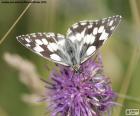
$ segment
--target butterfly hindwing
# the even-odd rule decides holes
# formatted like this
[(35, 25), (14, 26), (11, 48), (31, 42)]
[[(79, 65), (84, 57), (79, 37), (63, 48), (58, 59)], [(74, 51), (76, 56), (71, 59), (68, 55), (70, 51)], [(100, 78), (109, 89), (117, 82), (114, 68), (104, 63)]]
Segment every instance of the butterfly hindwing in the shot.
[(76, 23), (69, 28), (67, 32), (67, 38), (71, 40), (74, 44), (79, 44), (76, 46), (79, 46), (79, 50), (76, 52), (79, 52), (79, 57), (82, 64), (85, 61), (94, 54), (97, 49), (100, 48), (103, 43), (110, 37), (112, 33), (115, 29), (119, 23), (121, 19), (121, 16), (117, 15), (116, 16), (105, 18), (101, 20), (94, 21), (90, 20), (81, 21), (77, 23)]
[(121, 19), (121, 16), (117, 15), (116, 16), (105, 18), (101, 20), (95, 20), (97, 21), (90, 20), (86, 20), (78, 22), (73, 25), (68, 29), (66, 37), (60, 34), (48, 33), (34, 33), (18, 36), (17, 39), (19, 42), (32, 51), (41, 56), (56, 63), (62, 64), (62, 65), (74, 67), (79, 65), (85, 61), (90, 57), (95, 54), (96, 50), (101, 47), (102, 44), (110, 37), (112, 33), (115, 29), (119, 23)]
[(65, 44), (65, 38), (64, 36), (60, 34), (48, 33), (30, 33), (32, 34), (22, 35), (17, 37), (17, 40), (26, 47), (32, 51), (45, 58), (49, 60), (53, 60), (51, 61), (62, 64), (68, 66), (68, 64), (64, 62), (63, 58), (61, 57), (64, 56), (63, 47)]

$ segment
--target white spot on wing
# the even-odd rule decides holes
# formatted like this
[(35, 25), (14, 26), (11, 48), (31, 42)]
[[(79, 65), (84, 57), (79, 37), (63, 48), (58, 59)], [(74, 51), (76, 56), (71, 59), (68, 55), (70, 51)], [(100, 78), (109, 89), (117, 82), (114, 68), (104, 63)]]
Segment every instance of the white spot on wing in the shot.
[(54, 33), (51, 32), (46, 35), (52, 36), (55, 36)]
[(78, 26), (78, 24), (77, 23), (73, 25), (73, 28), (77, 28)]
[(114, 21), (115, 20), (111, 20), (109, 24), (109, 26), (113, 26), (112, 25)]
[(80, 40), (84, 37), (85, 31), (87, 29), (84, 29), (81, 33), (77, 33), (75, 36), (77, 37), (75, 39), (79, 40), (77, 41), (82, 41)]
[(84, 43), (90, 44), (94, 44), (93, 43), (95, 40), (95, 36), (91, 34), (90, 35), (86, 35), (84, 38)]
[(90, 40), (90, 44), (93, 44), (95, 40), (95, 36), (93, 34)]
[(92, 28), (93, 25), (88, 25), (89, 30), (91, 28)]
[(90, 55), (96, 50), (95, 46), (91, 46), (87, 49), (86, 53), (88, 57)]
[(103, 19), (102, 22), (103, 24), (105, 21), (105, 19)]
[(44, 34), (39, 32), (37, 33), (40, 37), (41, 36)]
[(38, 45), (42, 45), (43, 43), (41, 40), (37, 39), (35, 41)]
[(29, 39), (29, 38), (25, 38), (26, 42), (29, 42), (27, 43), (31, 42)]
[(79, 23), (83, 26), (87, 24), (86, 22), (81, 22)]
[[(54, 37), (55, 36), (54, 33), (50, 33), (52, 32), (48, 33), (45, 35), (48, 37)], [(44, 32), (44, 34), (45, 34), (45, 33)]]
[(57, 50), (58, 48), (57, 44), (55, 43), (49, 43), (47, 47), (48, 47), (48, 49), (52, 52)]
[(98, 28), (96, 26), (93, 30), (93, 35), (96, 35), (98, 31)]
[(53, 48), (54, 52), (55, 51), (59, 48), (58, 47), (56, 43), (50, 43), (52, 48)]
[(25, 44), (25, 46), (30, 47), (32, 45), (28, 44)]
[(106, 40), (107, 39), (109, 34), (104, 31), (106, 30), (104, 30), (99, 39), (100, 40)]
[(104, 26), (100, 26), (98, 30), (98, 33), (102, 33), (104, 29)]
[(47, 45), (47, 48), (52, 52), (53, 52), (53, 48), (49, 45)]
[(57, 34), (57, 37), (60, 38), (64, 38), (64, 36), (60, 34)]
[(36, 37), (36, 33), (32, 33), (30, 34), (32, 37)]
[(109, 29), (112, 30), (116, 29), (115, 28), (115, 26), (113, 26)]
[(52, 54), (51, 53), (50, 58), (56, 61), (61, 61), (60, 55), (59, 57), (57, 54)]
[(17, 39), (19, 37), (20, 38), (22, 36), (17, 36)]
[(48, 41), (44, 38), (43, 37), (42, 41), (44, 45), (47, 45), (48, 43)]
[(91, 39), (92, 39), (91, 33), (90, 35), (86, 35), (84, 38), (84, 43), (85, 43), (89, 44)]
[(69, 39), (73, 42), (76, 40), (76, 36), (72, 35), (68, 37), (70, 38)]
[(44, 51), (44, 49), (38, 45), (36, 45), (36, 47), (32, 48), (36, 51), (34, 52), (40, 52)]
[(79, 33), (78, 33), (75, 35), (78, 41), (82, 41), (81, 40), (83, 36)]

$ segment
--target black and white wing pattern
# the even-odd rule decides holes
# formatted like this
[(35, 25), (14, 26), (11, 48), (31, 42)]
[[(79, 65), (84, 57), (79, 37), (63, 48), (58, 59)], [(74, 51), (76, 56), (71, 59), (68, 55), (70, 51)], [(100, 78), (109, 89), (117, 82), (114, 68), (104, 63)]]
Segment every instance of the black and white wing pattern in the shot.
[(34, 33), (23, 35), (17, 37), (17, 40), (26, 47), (37, 54), (47, 59), (52, 61), (63, 65), (68, 66), (74, 67), (79, 65), (85, 61), (90, 57), (95, 54), (95, 51), (99, 48), (100, 48), (103, 43), (110, 37), (112, 33), (119, 23), (121, 19), (121, 16), (117, 15), (112, 17), (111, 17), (100, 20), (95, 21), (89, 20), (81, 21), (71, 26), (68, 30), (67, 35), (66, 37), (60, 34), (48, 33)]
[(85, 61), (94, 54), (95, 54), (96, 49), (100, 48), (103, 43), (110, 37), (112, 33), (115, 29), (121, 20), (121, 16), (117, 15), (115, 16), (114, 16), (102, 19), (103, 20), (98, 20), (94, 21), (90, 20), (81, 21), (77, 23), (76, 23), (69, 28), (67, 32), (67, 38), (71, 40), (75, 45), (76, 43), (78, 47), (79, 45), (79, 50), (77, 51), (79, 55), (80, 61), (82, 64)]
[(66, 40), (64, 36), (60, 34), (48, 33), (33, 33), (25, 35), (17, 36), (17, 40), (26, 47), (37, 54), (47, 59), (57, 63), (62, 64), (66, 66), (70, 66), (69, 65), (67, 61), (68, 60), (67, 55), (63, 49), (65, 48), (63, 48), (65, 45), (65, 40)]

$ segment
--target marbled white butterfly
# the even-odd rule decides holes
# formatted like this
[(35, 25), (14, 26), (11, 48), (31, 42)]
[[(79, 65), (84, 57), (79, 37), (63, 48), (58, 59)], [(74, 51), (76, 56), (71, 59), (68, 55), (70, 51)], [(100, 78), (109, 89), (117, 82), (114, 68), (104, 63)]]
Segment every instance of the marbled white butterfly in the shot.
[(17, 40), (26, 47), (43, 57), (56, 63), (62, 64), (63, 65), (72, 67), (75, 71), (78, 71), (80, 67), (81, 62), (82, 63), (95, 54), (96, 50), (101, 47), (102, 44), (110, 37), (112, 33), (119, 23), (121, 19), (121, 16), (117, 15), (116, 16), (105, 18), (101, 20), (95, 20), (97, 21), (90, 20), (86, 20), (76, 23), (69, 28), (66, 36), (60, 34), (48, 33), (34, 33), (23, 35), (17, 37)]

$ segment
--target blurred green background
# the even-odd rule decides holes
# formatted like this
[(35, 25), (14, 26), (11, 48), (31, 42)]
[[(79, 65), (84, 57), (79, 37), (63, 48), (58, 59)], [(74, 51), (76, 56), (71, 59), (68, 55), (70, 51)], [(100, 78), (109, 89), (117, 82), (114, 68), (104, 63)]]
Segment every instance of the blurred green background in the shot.
[[(15, 54), (19, 55), (23, 58), (31, 62), (35, 65), (36, 71), (42, 78), (47, 79), (50, 72), (46, 70), (45, 65), (48, 64), (48, 67), (53, 68), (54, 64), (46, 60), (31, 52), (16, 41), (15, 36), (35, 32), (53, 32), (58, 33), (65, 34), (69, 26), (78, 21), (87, 19), (94, 20), (103, 18), (118, 14), (123, 16), (122, 21), (116, 30), (113, 35), (108, 41), (101, 49), (101, 50), (105, 72), (111, 79), (113, 88), (119, 95), (117, 102), (123, 106), (118, 106), (114, 108), (112, 116), (125, 116), (125, 109), (140, 109), (140, 1), (138, 0), (47, 0), (47, 3), (41, 4), (32, 4), (26, 12), (21, 18), (12, 30), (7, 36), (5, 40), (0, 45), (0, 116), (45, 116), (45, 104), (34, 104), (25, 102), (22, 98), (22, 94), (31, 94), (32, 90), (23, 83), (19, 78), (19, 71), (5, 61), (5, 53)], [(2, 38), (23, 11), (28, 4), (4, 4), (0, 3), (0, 38)], [(13, 60), (12, 56), (8, 56), (9, 60)]]

